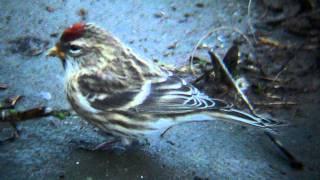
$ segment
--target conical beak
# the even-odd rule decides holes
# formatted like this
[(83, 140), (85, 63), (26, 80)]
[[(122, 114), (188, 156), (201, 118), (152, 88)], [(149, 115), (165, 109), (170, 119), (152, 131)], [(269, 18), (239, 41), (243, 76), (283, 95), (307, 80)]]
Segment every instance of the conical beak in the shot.
[(61, 46), (60, 43), (57, 43), (54, 47), (50, 48), (47, 52), (47, 55), (45, 56), (50, 57), (48, 56), (58, 57), (62, 60), (65, 60), (65, 53), (61, 50)]

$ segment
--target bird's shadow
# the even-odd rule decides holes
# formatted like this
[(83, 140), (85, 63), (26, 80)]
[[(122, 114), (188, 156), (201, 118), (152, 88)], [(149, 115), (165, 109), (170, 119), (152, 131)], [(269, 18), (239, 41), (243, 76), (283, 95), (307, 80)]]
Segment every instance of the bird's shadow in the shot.
[(67, 178), (76, 179), (82, 177), (90, 177), (94, 179), (100, 179), (116, 177), (120, 179), (129, 179), (133, 177), (153, 179), (154, 178), (162, 177), (163, 178), (172, 178), (172, 175), (177, 174), (181, 174), (176, 172), (177, 170), (167, 167), (159, 161), (157, 157), (152, 155), (141, 148), (142, 147), (138, 148), (138, 146), (133, 146), (127, 149), (119, 151), (118, 149), (109, 150), (105, 151), (100, 150), (98, 151), (90, 151), (80, 148), (75, 148), (71, 155), (65, 163), (64, 165), (65, 169), (65, 174), (63, 175)]

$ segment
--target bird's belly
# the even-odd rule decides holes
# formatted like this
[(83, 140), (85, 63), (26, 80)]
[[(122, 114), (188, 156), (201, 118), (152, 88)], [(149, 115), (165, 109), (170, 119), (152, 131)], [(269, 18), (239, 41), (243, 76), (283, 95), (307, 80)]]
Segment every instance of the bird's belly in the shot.
[(192, 115), (187, 115), (172, 117), (164, 118), (160, 118), (156, 120), (149, 124), (151, 129), (155, 129), (153, 130), (147, 131), (146, 134), (160, 133), (173, 126), (176, 125), (188, 122), (192, 122), (205, 121), (212, 120), (214, 119), (210, 116), (206, 114), (190, 114)]

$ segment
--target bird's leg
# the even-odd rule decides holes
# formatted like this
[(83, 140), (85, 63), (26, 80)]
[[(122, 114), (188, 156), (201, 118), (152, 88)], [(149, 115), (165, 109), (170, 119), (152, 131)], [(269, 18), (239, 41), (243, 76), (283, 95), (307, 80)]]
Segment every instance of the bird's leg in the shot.
[(20, 132), (18, 128), (16, 123), (12, 122), (10, 122), (10, 124), (12, 127), (14, 131), (12, 137), (14, 139), (19, 138), (20, 134)]

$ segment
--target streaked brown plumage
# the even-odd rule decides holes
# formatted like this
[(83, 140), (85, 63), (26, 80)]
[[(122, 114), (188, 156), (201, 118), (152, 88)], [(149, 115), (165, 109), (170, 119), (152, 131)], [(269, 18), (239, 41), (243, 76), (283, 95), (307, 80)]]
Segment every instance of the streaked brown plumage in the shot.
[(211, 98), (201, 92), (197, 89), (180, 78), (150, 62), (139, 57), (126, 47), (117, 39), (109, 33), (91, 24), (86, 24), (78, 23), (65, 30), (56, 46), (50, 50), (49, 55), (58, 56), (62, 61), (66, 71), (65, 89), (69, 102), (77, 113), (85, 119), (102, 130), (122, 138), (124, 142), (129, 143), (131, 139), (139, 138), (155, 132), (160, 132), (178, 123), (190, 121), (196, 121), (212, 119), (224, 119), (242, 122), (251, 125), (264, 128), (278, 124), (277, 122), (269, 119), (265, 119), (234, 109), (227, 103), (221, 100)]

